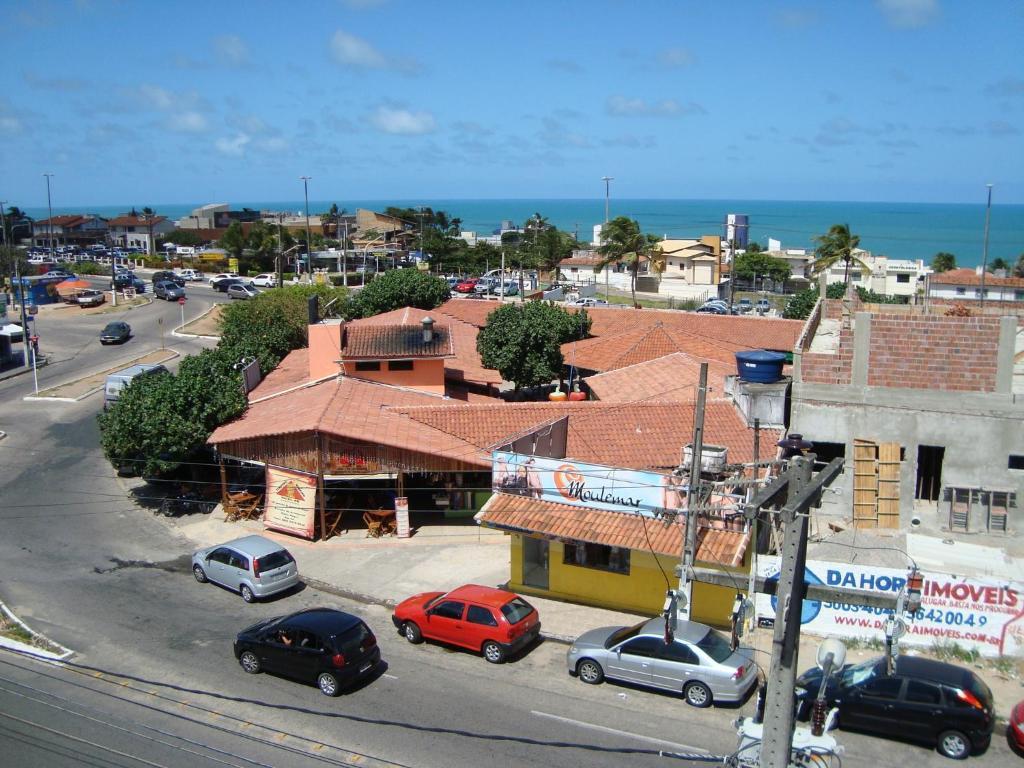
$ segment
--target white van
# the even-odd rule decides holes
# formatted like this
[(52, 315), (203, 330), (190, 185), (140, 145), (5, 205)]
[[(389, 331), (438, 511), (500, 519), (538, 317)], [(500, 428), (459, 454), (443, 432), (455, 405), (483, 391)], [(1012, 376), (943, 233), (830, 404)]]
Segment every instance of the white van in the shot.
[(120, 397), (120, 392), (138, 376), (168, 372), (164, 365), (158, 364), (137, 364), (108, 375), (105, 382), (104, 391), (104, 410), (108, 409), (110, 405)]

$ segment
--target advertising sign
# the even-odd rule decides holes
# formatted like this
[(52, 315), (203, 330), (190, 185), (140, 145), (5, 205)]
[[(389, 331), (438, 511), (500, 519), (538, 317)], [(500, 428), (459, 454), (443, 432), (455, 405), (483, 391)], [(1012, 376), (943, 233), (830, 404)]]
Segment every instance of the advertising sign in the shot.
[(265, 528), (301, 536), (310, 540), (314, 539), (314, 530), (317, 483), (315, 475), (268, 466), (266, 472), (266, 500), (264, 518)]
[(408, 499), (407, 497), (397, 497), (395, 503), (397, 530), (397, 536), (400, 538), (408, 538), (410, 534)]
[(492, 491), (528, 496), (541, 500), (595, 509), (631, 513), (653, 518), (664, 509), (679, 510), (684, 508), (687, 488), (680, 478), (670, 475), (591, 464), (564, 459), (556, 459), (495, 450), (492, 456)]
[(237, 274), (239, 270), (239, 263), (238, 258), (234, 257), (230, 257), (228, 260), (229, 268), (229, 272)]
[[(1024, 584), (991, 578), (965, 577), (933, 572), (925, 572), (921, 607), (908, 622), (907, 632), (899, 639), (902, 645), (927, 647), (936, 644), (956, 643), (966, 648), (973, 648), (983, 655), (1024, 655)], [(802, 630), (823, 636), (876, 638), (884, 640), (884, 624), (891, 610), (837, 602), (804, 600), (801, 614)], [(904, 588), (907, 570), (808, 560), (805, 579), (808, 584), (821, 584), (896, 595)], [(774, 596), (758, 594), (755, 603), (758, 622), (763, 626), (774, 623), (777, 602)], [(768, 579), (777, 579), (779, 574), (779, 557), (758, 557), (758, 574)]]

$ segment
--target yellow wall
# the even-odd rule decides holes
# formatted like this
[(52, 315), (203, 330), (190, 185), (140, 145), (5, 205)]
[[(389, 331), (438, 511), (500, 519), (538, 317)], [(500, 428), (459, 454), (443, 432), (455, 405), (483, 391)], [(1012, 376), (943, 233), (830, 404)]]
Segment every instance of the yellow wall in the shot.
[[(630, 575), (612, 573), (596, 569), (563, 564), (564, 546), (560, 541), (549, 541), (549, 590), (543, 590), (522, 585), (523, 534), (511, 534), (511, 569), (509, 587), (515, 591), (611, 609), (633, 612), (653, 616), (659, 614), (663, 608), (666, 590), (666, 575), (672, 588), (678, 588), (678, 578), (673, 574), (679, 559), (640, 550), (630, 550)], [(692, 620), (716, 626), (727, 626), (736, 590), (709, 584), (694, 583)], [(737, 582), (744, 587), (747, 578), (745, 570), (736, 570)]]

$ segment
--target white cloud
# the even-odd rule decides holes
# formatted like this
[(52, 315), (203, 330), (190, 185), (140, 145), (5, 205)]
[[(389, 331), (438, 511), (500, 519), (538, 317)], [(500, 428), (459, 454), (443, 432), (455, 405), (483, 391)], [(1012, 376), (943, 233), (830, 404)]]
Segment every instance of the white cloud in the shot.
[(247, 45), (239, 36), (230, 34), (218, 36), (214, 41), (214, 46), (218, 56), (222, 61), (228, 64), (237, 66), (247, 63), (249, 59), (249, 53)]
[(185, 111), (183, 112), (174, 112), (169, 115), (166, 124), (170, 129), (178, 132), (193, 133), (205, 132), (209, 126), (206, 117), (201, 113), (194, 111)]
[(138, 95), (152, 107), (161, 110), (168, 110), (174, 107), (175, 100), (171, 93), (165, 89), (151, 84), (144, 84), (138, 87)]
[(0, 134), (16, 134), (21, 132), (24, 127), (24, 121), (16, 112), (9, 102), (0, 96)]
[(938, 0), (876, 0), (876, 5), (885, 17), (890, 25), (899, 28), (917, 28), (927, 25), (938, 17), (939, 13)]
[(411, 59), (387, 56), (368, 41), (339, 29), (335, 32), (330, 42), (330, 49), (331, 55), (336, 62), (343, 66), (359, 69), (390, 70), (410, 74), (415, 73), (419, 68), (417, 63)]
[(432, 114), (426, 111), (412, 111), (395, 107), (381, 106), (376, 109), (369, 119), (382, 132), (401, 135), (419, 135), (433, 132), (436, 128), (436, 122)]
[(680, 68), (689, 66), (695, 63), (696, 58), (692, 52), (684, 48), (674, 47), (676, 48), (670, 48), (658, 54), (657, 60), (660, 65), (667, 68)]
[(251, 139), (248, 135), (241, 133), (232, 138), (218, 138), (215, 142), (215, 148), (223, 154), (231, 156), (241, 156), (244, 152), (246, 146), (250, 143)]
[(640, 98), (632, 98), (619, 95), (615, 95), (608, 98), (606, 109), (609, 115), (616, 116), (637, 116), (670, 117), (682, 116), (690, 114), (705, 114), (706, 110), (700, 105), (692, 102), (683, 104), (674, 99), (667, 99), (655, 102), (649, 102)]

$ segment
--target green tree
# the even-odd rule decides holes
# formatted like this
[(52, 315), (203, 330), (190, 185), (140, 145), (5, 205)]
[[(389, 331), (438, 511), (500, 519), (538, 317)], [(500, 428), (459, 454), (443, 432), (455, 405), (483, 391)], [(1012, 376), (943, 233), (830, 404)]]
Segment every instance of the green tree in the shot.
[(844, 285), (850, 287), (850, 267), (852, 263), (856, 263), (865, 275), (870, 271), (870, 267), (862, 260), (853, 254), (859, 243), (859, 236), (852, 234), (848, 224), (836, 224), (831, 227), (828, 233), (815, 239), (818, 245), (815, 252), (816, 258), (812, 265), (812, 271), (815, 275), (830, 268), (840, 260), (845, 264), (844, 277)]
[(483, 365), (499, 371), (505, 380), (513, 382), (517, 391), (522, 388), (544, 384), (561, 377), (563, 361), (560, 344), (589, 333), (590, 320), (584, 311), (575, 316), (561, 308), (545, 302), (529, 302), (525, 304), (505, 304), (490, 314), (485, 325), (477, 336), (477, 348)]
[(987, 264), (987, 271), (992, 272), (999, 270), (1006, 270), (1008, 273), (1011, 269), (1011, 265), (1005, 258), (997, 257)]
[[(650, 259), (656, 256), (655, 250), (660, 240), (655, 236), (642, 234), (637, 221), (624, 216), (613, 219), (604, 226), (601, 237), (604, 243), (597, 249), (601, 257), (595, 267), (595, 272), (599, 272), (610, 265), (625, 262), (630, 272), (630, 285), (633, 305), (636, 306), (636, 281), (640, 265), (645, 258)], [(660, 252), (660, 247), (656, 250)]]
[(238, 258), (241, 256), (246, 245), (246, 239), (240, 222), (233, 221), (219, 240), (219, 245), (232, 256)]
[(745, 249), (745, 254), (756, 254), (761, 253), (765, 251), (759, 243), (755, 241), (751, 241), (753, 242), (749, 242)]
[(261, 221), (253, 223), (246, 241), (246, 249), (255, 261), (259, 271), (274, 269), (275, 261), (278, 250), (278, 241), (276, 228)]
[(158, 237), (158, 247), (165, 242), (171, 242), (176, 245), (196, 247), (203, 244), (203, 240), (196, 231), (185, 229), (176, 229), (174, 232)]
[(733, 272), (735, 276), (747, 280), (752, 280), (759, 275), (768, 275), (775, 282), (781, 282), (789, 278), (791, 273), (790, 266), (784, 260), (773, 257), (759, 251), (753, 252), (749, 250), (736, 257)]
[[(809, 315), (818, 299), (819, 293), (817, 286), (800, 292), (791, 297), (783, 312), (783, 319), (806, 319)], [(844, 297), (846, 291), (845, 286), (841, 283), (828, 284), (826, 291), (826, 297), (835, 299)]]
[(400, 269), (388, 271), (376, 277), (359, 291), (348, 304), (345, 312), (349, 318), (359, 318), (368, 317), (403, 307), (408, 306), (429, 310), (438, 306), (450, 298), (449, 286), (446, 281), (427, 272), (416, 269)]
[(935, 273), (940, 273), (956, 269), (956, 258), (954, 254), (946, 252), (939, 252), (934, 256), (931, 267)]

